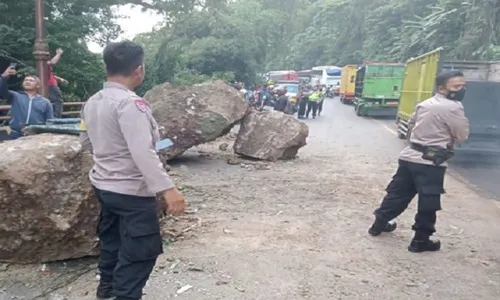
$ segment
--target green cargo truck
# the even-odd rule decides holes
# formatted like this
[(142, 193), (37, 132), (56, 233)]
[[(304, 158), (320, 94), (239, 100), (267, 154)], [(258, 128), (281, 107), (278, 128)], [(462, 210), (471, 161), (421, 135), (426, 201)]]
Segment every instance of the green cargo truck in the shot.
[(405, 65), (397, 63), (368, 63), (357, 69), (356, 77), (355, 98), (353, 102), (355, 111), (358, 116), (396, 116), (404, 73)]
[(467, 158), (494, 156), (500, 156), (500, 62), (476, 61), (459, 61), (443, 60), (443, 49), (440, 48), (408, 61), (405, 72), (402, 92), (397, 114), (398, 136), (403, 139), (407, 137), (408, 121), (414, 111), (417, 104), (431, 97), (434, 93), (436, 75), (442, 71), (458, 70), (463, 72), (467, 81), (466, 86), (467, 92), (462, 102), (466, 115), (470, 121), (470, 131), (469, 138), (463, 144), (455, 145), (454, 150), (456, 154), (467, 154)]

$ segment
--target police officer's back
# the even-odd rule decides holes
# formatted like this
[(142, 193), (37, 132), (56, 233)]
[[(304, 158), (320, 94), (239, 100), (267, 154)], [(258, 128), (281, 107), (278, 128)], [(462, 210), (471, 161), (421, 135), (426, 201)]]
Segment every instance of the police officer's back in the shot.
[(162, 193), (172, 214), (184, 212), (184, 199), (164, 169), (155, 150), (155, 144), (159, 139), (158, 125), (153, 117), (148, 103), (132, 91), (142, 83), (144, 76), (144, 52), (142, 47), (131, 42), (109, 44), (104, 51), (103, 56), (109, 79), (104, 85), (103, 89), (89, 99), (82, 110), (81, 136), (82, 146), (93, 151), (94, 166), (89, 175), (91, 181), (101, 205), (101, 211), (98, 232), (100, 240), (100, 256), (99, 267), (101, 278), (97, 293), (98, 299), (106, 299), (115, 296), (117, 300), (124, 299), (136, 300), (142, 298), (142, 290), (154, 266), (157, 256), (163, 252), (162, 241), (156, 208), (156, 194)]
[(432, 97), (418, 104), (409, 122), (408, 141), (408, 146), (402, 150), (399, 159), (399, 168), (387, 188), (387, 193), (380, 206), (375, 212), (376, 220), (368, 232), (375, 237), (383, 232), (390, 232), (396, 229), (396, 223), (391, 221), (406, 209), (412, 199), (418, 194), (418, 209), (412, 229), (416, 232), (408, 250), (412, 252), (435, 251), (439, 250), (441, 245), (439, 241), (433, 241), (428, 238), (435, 232), (436, 212), (441, 210), (441, 196), (444, 192), (443, 186), (447, 160), (453, 156), (453, 149), (455, 144), (464, 142), (467, 138), (469, 133), (469, 121), (465, 115), (462, 103), (465, 93), (465, 78), (462, 72), (455, 71), (439, 74), (436, 78), (437, 93)]

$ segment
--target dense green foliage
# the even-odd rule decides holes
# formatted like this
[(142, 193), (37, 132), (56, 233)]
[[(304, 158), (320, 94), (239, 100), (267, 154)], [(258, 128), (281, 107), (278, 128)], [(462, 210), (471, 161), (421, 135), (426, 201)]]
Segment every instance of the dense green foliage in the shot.
[[(232, 0), (46, 0), (47, 34), (52, 51), (59, 47), (66, 49), (64, 57), (55, 72), (70, 81), (70, 85), (63, 87), (65, 94), (84, 99), (100, 87), (103, 77), (100, 55), (88, 51), (85, 41), (93, 40), (103, 45), (120, 35), (112, 8), (117, 5), (132, 4), (140, 5), (147, 9), (155, 9), (164, 13), (167, 25), (159, 30), (138, 36), (135, 40), (144, 45), (147, 52), (147, 79), (141, 91), (161, 82), (169, 81), (175, 84), (193, 83), (213, 78), (251, 82), (258, 82), (258, 74), (271, 69), (303, 69), (318, 65), (341, 65), (366, 61), (403, 61), (439, 47), (444, 47), (449, 58), (473, 60), (500, 60), (500, 1), (490, 0)], [(34, 26), (34, 6), (32, 0), (3, 0), (0, 4), (0, 53), (18, 59), (33, 68), (32, 47), (35, 35)]]

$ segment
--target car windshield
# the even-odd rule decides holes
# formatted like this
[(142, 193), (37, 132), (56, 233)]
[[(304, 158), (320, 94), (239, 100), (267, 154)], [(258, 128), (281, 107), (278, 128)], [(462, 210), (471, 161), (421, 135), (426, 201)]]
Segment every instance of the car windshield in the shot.
[(286, 90), (290, 93), (294, 93), (297, 94), (299, 89), (299, 86), (297, 85), (284, 85), (281, 87), (288, 89)]

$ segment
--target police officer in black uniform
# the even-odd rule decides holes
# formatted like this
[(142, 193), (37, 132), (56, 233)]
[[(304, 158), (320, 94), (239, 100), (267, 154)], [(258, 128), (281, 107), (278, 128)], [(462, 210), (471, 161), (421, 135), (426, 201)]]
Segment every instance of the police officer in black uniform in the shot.
[(408, 146), (402, 150), (399, 159), (399, 166), (387, 188), (387, 193), (380, 206), (375, 212), (376, 219), (369, 231), (370, 235), (377, 236), (384, 232), (390, 232), (396, 229), (396, 223), (392, 220), (399, 216), (408, 206), (413, 198), (418, 194), (418, 211), (415, 217), (415, 222), (412, 228), (415, 232), (414, 238), (407, 249), (411, 252), (438, 251), (442, 245), (439, 240), (431, 240), (430, 236), (435, 232), (436, 212), (441, 210), (441, 196), (444, 192), (443, 186), (447, 160), (452, 156), (455, 143), (462, 143), (468, 138), (469, 130), (469, 119), (465, 116), (463, 106), (461, 102), (465, 94), (465, 75), (457, 70), (437, 75), (435, 84), (438, 92), (432, 97), (418, 104), (409, 122)]

